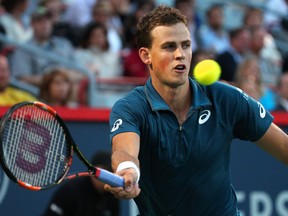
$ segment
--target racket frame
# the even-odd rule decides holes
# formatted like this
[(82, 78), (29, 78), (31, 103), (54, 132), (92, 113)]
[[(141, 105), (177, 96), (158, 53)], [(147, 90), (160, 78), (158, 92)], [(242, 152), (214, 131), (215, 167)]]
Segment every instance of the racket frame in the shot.
[[(101, 168), (96, 167), (91, 164), (86, 158), (80, 150), (74, 141), (67, 127), (64, 122), (61, 118), (53, 108), (43, 103), (38, 101), (30, 102), (25, 101), (14, 105), (7, 111), (3, 117), (0, 122), (0, 141), (1, 145), (0, 150), (0, 162), (5, 172), (10, 179), (26, 189), (39, 191), (40, 190), (49, 189), (63, 182), (63, 181), (72, 179), (77, 177), (84, 176), (93, 176), (104, 182), (109, 184), (115, 187), (124, 187), (124, 179), (121, 177)], [(11, 172), (8, 167), (4, 158), (4, 154), (2, 146), (3, 138), (3, 128), (5, 127), (5, 123), (10, 117), (14, 111), (24, 106), (28, 106), (31, 105), (35, 106), (38, 108), (48, 112), (55, 118), (62, 128), (70, 148), (70, 152), (66, 170), (62, 176), (58, 180), (53, 183), (43, 187), (39, 186), (34, 186), (26, 182), (21, 181), (16, 178)], [(70, 169), (72, 165), (73, 157), (75, 151), (77, 156), (88, 169), (88, 171), (71, 174), (68, 175)]]

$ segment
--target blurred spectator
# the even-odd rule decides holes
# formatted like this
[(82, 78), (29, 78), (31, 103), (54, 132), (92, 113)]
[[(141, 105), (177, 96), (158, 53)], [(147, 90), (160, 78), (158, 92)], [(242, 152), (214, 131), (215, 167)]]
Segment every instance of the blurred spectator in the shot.
[(264, 19), (265, 25), (268, 29), (269, 31), (273, 31), (281, 29), (281, 22), (282, 18), (287, 18), (288, 16), (288, 1), (286, 0), (267, 0), (266, 4), (265, 5), (265, 10)]
[[(266, 32), (263, 39), (263, 45), (260, 51), (260, 56), (265, 59), (267, 59), (278, 67), (282, 66), (282, 58), (281, 54), (276, 45), (274, 37), (267, 30)], [(245, 13), (243, 20), (243, 25), (247, 28), (253, 32), (256, 29), (262, 28), (265, 29), (267, 28), (264, 26), (263, 12), (260, 8), (252, 7), (248, 7)]]
[(123, 71), (119, 52), (109, 50), (110, 44), (108, 40), (108, 35), (106, 27), (100, 23), (93, 22), (88, 24), (83, 32), (83, 36), (81, 41), (80, 48), (76, 49), (75, 54), (75, 59), (83, 66), (87, 68), (94, 73), (97, 77), (104, 78), (112, 78), (117, 77), (122, 75)]
[(282, 73), (284, 71), (288, 71), (288, 52), (286, 56), (284, 56), (283, 60), (282, 69)]
[(192, 50), (193, 51), (197, 50), (199, 41), (198, 34), (198, 26), (199, 28), (196, 18), (197, 18), (195, 12), (195, 1), (193, 0), (175, 0), (174, 4), (176, 9), (178, 9), (186, 16), (188, 24), (188, 29), (189, 29), (191, 34)]
[(110, 1), (111, 0), (97, 0), (97, 3), (93, 6), (92, 11), (92, 22), (96, 22), (100, 23), (106, 27), (107, 31), (107, 35), (110, 46), (109, 48), (111, 51), (120, 52), (123, 47), (123, 43), (122, 39), (123, 33), (123, 27), (119, 17), (115, 16), (113, 7)]
[(236, 29), (231, 30), (229, 34), (230, 40), (230, 45), (228, 49), (222, 53), (216, 56), (216, 60), (219, 64), (220, 66), (222, 71), (220, 79), (232, 84), (234, 83), (234, 78), (238, 64), (240, 64), (243, 60), (244, 56), (245, 56), (249, 49), (250, 37), (250, 32), (245, 28), (241, 27)]
[(275, 87), (279, 76), (281, 72), (282, 62), (275, 62), (270, 59), (272, 58), (267, 57), (262, 54), (262, 51), (264, 47), (264, 40), (267, 33), (266, 29), (263, 27), (259, 27), (251, 30), (250, 54), (251, 54), (257, 57), (261, 70), (263, 82), (266, 85), (270, 87)]
[[(277, 48), (281, 51), (282, 55), (287, 55), (288, 53), (287, 49), (288, 37), (288, 0), (269, 0), (268, 3), (268, 9), (266, 10), (265, 17), (266, 22), (268, 30), (274, 37), (277, 43)], [(272, 9), (270, 12), (270, 8)]]
[[(43, 7), (39, 7), (32, 15), (32, 25), (34, 32), (33, 38), (26, 44), (30, 46), (37, 48), (59, 57), (66, 59), (72, 59), (74, 49), (70, 42), (66, 39), (60, 37), (52, 36), (52, 25), (51, 14), (47, 9)], [(42, 78), (43, 73), (48, 70), (59, 66), (59, 64), (42, 55), (36, 55), (30, 52), (20, 48), (17, 48), (11, 57), (12, 63), (12, 75), (19, 80), (32, 85), (39, 86)], [(75, 77), (77, 80), (77, 76), (75, 72)]]
[(277, 99), (277, 103), (275, 108), (274, 111), (283, 111), (288, 112), (288, 72), (284, 72), (279, 78), (279, 80), (277, 86), (277, 94), (278, 98)]
[(24, 20), (24, 14), (27, 8), (30, 1), (31, 0), (2, 0), (1, 4), (2, 4), (3, 7), (5, 12), (0, 16), (0, 22), (3, 27), (5, 31), (5, 36), (6, 34), (7, 38), (17, 42), (25, 42), (32, 38), (32, 30), (29, 19)]
[(74, 27), (80, 27), (80, 28), (91, 22), (92, 18), (92, 11), (93, 5), (98, 1), (96, 0), (72, 0), (69, 4), (68, 2), (67, 8), (64, 14), (64, 20), (71, 24)]
[(257, 58), (253, 57), (249, 57), (249, 58), (244, 59), (244, 61), (238, 65), (235, 76), (235, 85), (244, 91), (250, 96), (254, 98), (255, 100), (259, 100), (260, 98), (263, 94), (263, 87), (264, 87), (262, 83), (260, 69), (258, 63)]
[(57, 23), (62, 20), (62, 15), (65, 10), (65, 4), (61, 1), (63, 0), (40, 0), (38, 5), (41, 7), (45, 7), (50, 13), (51, 17), (51, 19), (54, 24)]
[(250, 30), (251, 29), (257, 28), (265, 25), (264, 24), (263, 12), (260, 8), (252, 7), (247, 6), (247, 8), (245, 8), (243, 19), (243, 25)]
[(206, 24), (201, 26), (199, 30), (199, 34), (200, 44), (201, 48), (214, 52), (217, 54), (224, 52), (229, 46), (229, 37), (227, 32), (224, 28), (224, 24), (223, 19), (224, 19), (222, 6), (218, 5), (212, 5), (206, 12)]
[(63, 16), (66, 9), (66, 5), (64, 4), (62, 0), (42, 0), (39, 2), (39, 6), (45, 7), (49, 11), (51, 15), (51, 19), (53, 23), (53, 29), (52, 34), (56, 36), (64, 37), (69, 40), (75, 46), (79, 45), (78, 44), (81, 30), (81, 28), (74, 26), (71, 25), (71, 24), (64, 20)]
[(27, 101), (35, 101), (36, 99), (33, 95), (28, 92), (25, 91), (12, 86), (9, 82), (10, 80), (10, 70), (7, 58), (5, 56), (1, 55), (0, 56), (0, 106), (10, 106), (20, 102)]
[(123, 69), (124, 76), (143, 77), (148, 77), (148, 74), (149, 75), (147, 66), (143, 63), (139, 56), (138, 51), (136, 37), (136, 25), (141, 17), (145, 15), (147, 13), (155, 8), (155, 5), (153, 0), (145, 1), (142, 0), (135, 4), (135, 11), (128, 16), (126, 18), (124, 22), (125, 29), (124, 32), (125, 42), (125, 47), (122, 51)]
[(194, 51), (192, 55), (193, 56), (191, 60), (190, 72), (190, 76), (193, 77), (193, 75), (194, 67), (200, 62), (206, 59), (215, 59), (215, 57), (214, 53), (203, 49), (198, 49)]
[(72, 97), (73, 91), (73, 84), (69, 77), (68, 71), (61, 69), (54, 69), (44, 74), (42, 80), (40, 87), (40, 91), (39, 98), (42, 102), (46, 103), (52, 106), (63, 106), (72, 107), (76, 106), (76, 104)]
[(238, 65), (235, 76), (235, 85), (256, 100), (261, 102), (264, 107), (268, 110), (273, 110), (275, 106), (275, 94), (273, 90), (263, 84), (262, 79), (261, 72), (261, 68), (259, 67), (258, 60), (257, 58), (253, 56), (249, 56), (243, 60), (243, 62)]
[(154, 0), (137, 0), (133, 5), (133, 11), (128, 14), (123, 21), (124, 31), (124, 35), (125, 41), (124, 39), (123, 49), (128, 48), (128, 49), (135, 46), (136, 45), (135, 36), (136, 30), (136, 26), (142, 16), (143, 16), (155, 8), (155, 5)]
[[(132, 9), (133, 1), (129, 0), (109, 0), (111, 3), (113, 9), (114, 19), (115, 17), (114, 22), (115, 22), (114, 25), (119, 29), (120, 33), (122, 32), (124, 27), (123, 24), (124, 19), (128, 16), (128, 14), (132, 12)], [(135, 2), (140, 2), (144, 0), (138, 0)], [(149, 3), (149, 0), (148, 1)]]
[[(67, 182), (62, 184), (58, 190), (54, 194), (52, 198), (46, 211), (43, 216), (109, 216), (120, 216), (120, 201), (117, 199), (110, 193), (104, 190), (104, 183), (100, 182), (100, 181), (93, 177), (80, 177)], [(98, 151), (93, 157), (91, 161), (93, 165), (107, 170), (111, 172), (112, 171), (111, 164), (111, 154), (107, 152), (103, 151)]]

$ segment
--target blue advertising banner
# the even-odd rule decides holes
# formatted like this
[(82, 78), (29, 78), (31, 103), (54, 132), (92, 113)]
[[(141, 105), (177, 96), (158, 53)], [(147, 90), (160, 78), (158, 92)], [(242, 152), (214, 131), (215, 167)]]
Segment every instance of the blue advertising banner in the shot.
[[(231, 177), (235, 190), (237, 191), (238, 203), (239, 208), (243, 216), (288, 216), (288, 168), (259, 148), (253, 143), (236, 140), (232, 143), (231, 156)], [(0, 216), (40, 216), (47, 207), (49, 201), (52, 195), (59, 186), (49, 190), (39, 191), (29, 191), (8, 180), (0, 174)], [(106, 150), (110, 151), (110, 147), (108, 137), (109, 130), (107, 122), (80, 122), (67, 122), (67, 125), (70, 130), (72, 135), (82, 151), (90, 159), (95, 151), (102, 150)], [(136, 216), (130, 213), (129, 201), (121, 201), (121, 216)], [(85, 169), (76, 156), (71, 171), (75, 171)]]

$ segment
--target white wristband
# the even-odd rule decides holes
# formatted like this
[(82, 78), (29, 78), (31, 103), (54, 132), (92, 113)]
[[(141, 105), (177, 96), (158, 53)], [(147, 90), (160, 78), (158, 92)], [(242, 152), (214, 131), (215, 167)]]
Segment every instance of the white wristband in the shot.
[(140, 171), (136, 164), (130, 161), (123, 161), (125, 162), (121, 162), (118, 166), (116, 172), (118, 172), (125, 169), (131, 168), (135, 169), (135, 170), (137, 174), (137, 178), (136, 183), (138, 183), (140, 178)]

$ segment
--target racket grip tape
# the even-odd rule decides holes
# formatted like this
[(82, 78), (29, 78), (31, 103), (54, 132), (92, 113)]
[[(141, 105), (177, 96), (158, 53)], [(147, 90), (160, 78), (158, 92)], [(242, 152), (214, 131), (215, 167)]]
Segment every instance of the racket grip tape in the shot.
[(98, 168), (96, 172), (96, 177), (101, 181), (107, 184), (108, 184), (113, 187), (124, 187), (124, 178), (114, 174), (106, 170), (99, 168)]

